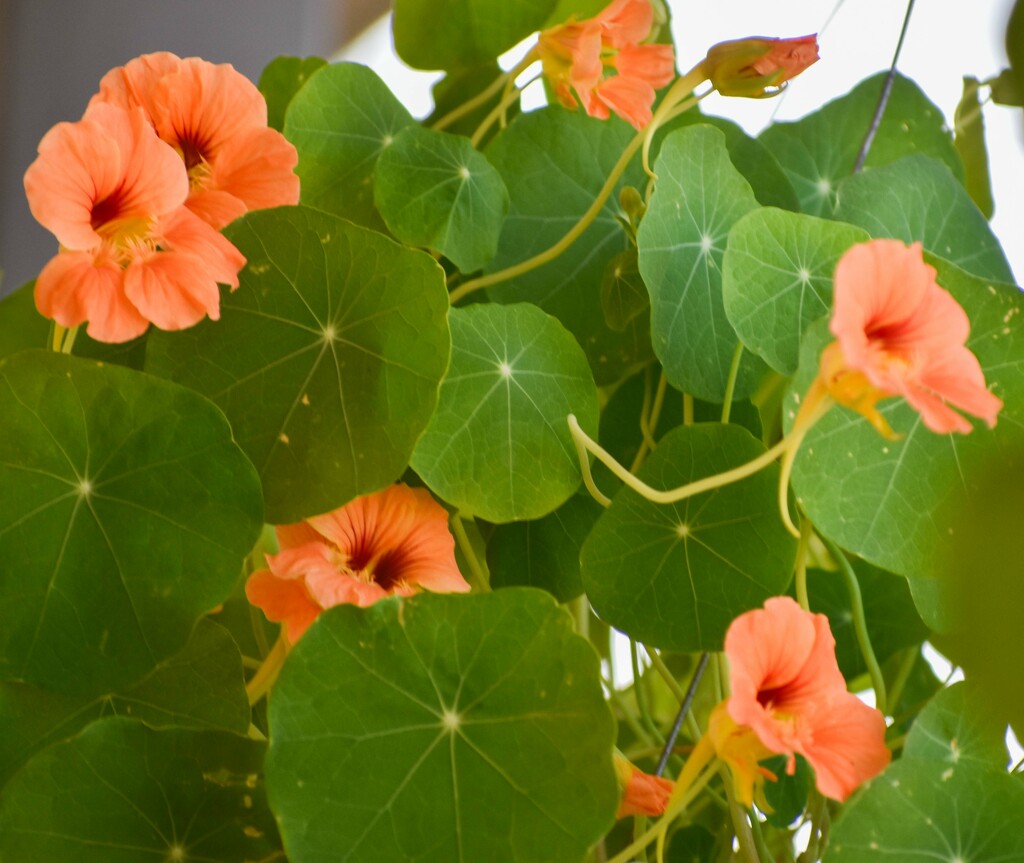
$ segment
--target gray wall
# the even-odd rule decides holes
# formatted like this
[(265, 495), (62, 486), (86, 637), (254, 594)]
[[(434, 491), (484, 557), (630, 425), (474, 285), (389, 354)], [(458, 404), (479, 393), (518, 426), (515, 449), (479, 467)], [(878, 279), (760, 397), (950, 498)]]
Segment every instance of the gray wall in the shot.
[(255, 82), (264, 66), (278, 54), (329, 56), (387, 7), (387, 0), (0, 0), (0, 259), (4, 273), (0, 296), (34, 277), (56, 250), (56, 240), (32, 218), (25, 201), (21, 176), (34, 158), (39, 140), (52, 125), (63, 120), (78, 120), (104, 72), (138, 55), (159, 50), (231, 64)]

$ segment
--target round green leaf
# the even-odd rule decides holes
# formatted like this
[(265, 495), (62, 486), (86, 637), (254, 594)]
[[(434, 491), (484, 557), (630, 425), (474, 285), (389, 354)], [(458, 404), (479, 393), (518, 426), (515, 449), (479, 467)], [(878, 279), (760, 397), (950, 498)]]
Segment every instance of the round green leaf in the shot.
[(6, 562), (0, 571), (0, 678), (22, 680), (66, 693), (95, 694), (130, 685), (184, 646), (198, 618), (228, 596), (262, 523), (259, 484), (252, 466), (231, 438), (231, 430), (219, 410), (194, 392), (131, 370), (52, 353), (28, 351), (0, 361), (0, 412), (6, 429), (0, 440), (0, 558)]
[(251, 715), (244, 684), (241, 654), (227, 630), (206, 618), (201, 618), (183, 651), (161, 663), (146, 678), (118, 693), (105, 693), (98, 696), (61, 694), (20, 683), (0, 682), (0, 787), (16, 768), (49, 743), (69, 736), (107, 712), (130, 716), (151, 726), (223, 730), (244, 735), (250, 725)]
[[(722, 294), (722, 259), (729, 230), (743, 215), (759, 207), (749, 185), (730, 162), (723, 133), (713, 127), (701, 125), (676, 130), (665, 139), (654, 169), (659, 179), (638, 233), (639, 268), (651, 296), (651, 330), (653, 346), (671, 385), (706, 401), (723, 402), (734, 353), (739, 341), (725, 313)], [(741, 398), (752, 393), (765, 366), (755, 357), (745, 353), (733, 395)]]
[(481, 268), (495, 255), (502, 223), (508, 208), (508, 193), (499, 174), (467, 138), (410, 125), (396, 135), (393, 142), (378, 158), (374, 189), (376, 205), (391, 232), (403, 242), (441, 252), (463, 272), (472, 272)]
[(266, 520), (274, 524), (290, 523), (337, 507), (356, 497), (379, 489), (401, 476), (417, 439), (433, 412), (439, 384), (448, 362), (447, 295), (441, 270), (430, 257), (346, 221), (303, 207), (256, 211), (232, 224), (226, 234), (249, 259), (238, 290), (223, 297), (220, 322), (209, 321), (179, 334), (153, 333), (146, 370), (170, 377), (207, 395), (226, 412), (239, 443), (257, 467), (263, 481)]
[[(947, 554), (958, 525), (946, 515), (954, 501), (970, 502), (985, 463), (1021, 446), (1024, 421), (1024, 337), (1020, 324), (1024, 301), (1019, 290), (1011, 286), (992, 284), (970, 276), (948, 263), (928, 256), (928, 261), (938, 269), (938, 281), (963, 306), (972, 323), (968, 345), (978, 358), (990, 389), (1005, 402), (995, 430), (990, 431), (978, 424), (970, 435), (938, 435), (928, 430), (901, 398), (883, 401), (879, 408), (901, 440), (886, 441), (859, 414), (841, 407), (833, 408), (806, 436), (795, 461), (792, 482), (797, 498), (815, 526), (845, 548), (883, 568), (910, 578), (913, 591), (917, 582), (936, 581), (928, 577)], [(788, 427), (795, 415), (799, 394), (805, 392), (818, 370), (820, 352), (830, 339), (825, 321), (809, 329), (801, 349), (801, 365), (783, 415)], [(945, 628), (937, 608), (928, 609), (915, 594), (915, 601), (926, 623), (933, 629)]]
[(357, 63), (328, 64), (312, 74), (290, 102), (285, 116), (284, 133), (300, 153), (296, 172), (300, 178), (302, 203), (373, 228), (384, 228), (373, 201), (373, 174), (379, 154), (390, 145), (400, 130), (415, 123), (414, 119), (374, 71)]
[(921, 241), (925, 249), (982, 278), (1005, 282), (1013, 281), (1013, 275), (1005, 256), (987, 221), (961, 185), (944, 164), (923, 155), (914, 155), (885, 166), (865, 171), (844, 180), (840, 187), (839, 203), (835, 211), (835, 218), (863, 227), (874, 237), (892, 237), (906, 242)]
[[(881, 73), (864, 81), (846, 95), (827, 104), (817, 111), (795, 122), (771, 124), (758, 138), (778, 160), (796, 190), (802, 211), (812, 215), (831, 216), (837, 201), (837, 190), (841, 181), (850, 175), (875, 111), (886, 74)], [(943, 161), (958, 180), (963, 178), (962, 162), (953, 144), (942, 113), (911, 80), (897, 75), (880, 125), (871, 145), (865, 165), (869, 167), (887, 164), (909, 154), (920, 152)]]
[(951, 766), (939, 761), (904, 759), (892, 765), (848, 805), (832, 830), (826, 863), (878, 863), (897, 860), (901, 863), (969, 863), (1019, 863), (1024, 860), (1024, 832), (1020, 828), (1020, 814), (1024, 809), (1024, 785), (1007, 774), (967, 763)]
[(401, 58), (412, 67), (422, 69), (456, 69), (495, 58), (543, 26), (557, 0), (517, 0), (513, 3), (495, 3), (490, 0), (395, 0), (393, 29), (395, 49)]
[[(581, 549), (583, 584), (595, 611), (612, 626), (649, 645), (682, 652), (720, 649), (727, 627), (736, 615), (762, 604), (767, 597), (783, 592), (791, 577), (797, 543), (783, 527), (776, 502), (778, 468), (774, 464), (747, 479), (670, 505), (653, 504), (628, 487), (622, 488), (600, 518)], [(708, 423), (679, 427), (664, 437), (640, 470), (638, 477), (656, 488), (667, 489), (738, 466), (763, 453), (765, 447), (739, 426)]]
[(410, 464), (435, 493), (458, 508), (494, 522), (539, 518), (555, 509), (572, 495), (581, 482), (578, 458), (565, 418), (574, 413), (584, 429), (593, 434), (597, 425), (597, 391), (583, 353), (573, 338), (557, 321), (531, 305), (479, 304), (451, 311), (452, 362), (441, 388), (437, 409), (415, 450)]
[(0, 858), (11, 861), (70, 861), (77, 863), (137, 863), (143, 861), (212, 861), (238, 863), (275, 857), (281, 849), (274, 821), (264, 802), (261, 782), (256, 781), (265, 746), (243, 737), (213, 732), (154, 731), (132, 720), (112, 718), (94, 723), (74, 739), (47, 748), (29, 761), (0, 792)]
[[(510, 194), (510, 208), (502, 230), (497, 257), (485, 268), (489, 272), (502, 270), (549, 249), (575, 225), (593, 203), (611, 171), (636, 133), (630, 126), (614, 118), (605, 122), (557, 106), (518, 117), (489, 147), (486, 154), (502, 176)], [(647, 180), (637, 158), (633, 160), (595, 220), (573, 244), (550, 262), (489, 289), (490, 298), (502, 303), (532, 302), (560, 320), (583, 347), (599, 385), (616, 381), (627, 371), (651, 360), (649, 314), (639, 314), (618, 331), (608, 325), (601, 301), (601, 284), (610, 261), (632, 245), (623, 224), (626, 217), (617, 197), (624, 186), (643, 188)]]
[(268, 126), (279, 131), (283, 129), (286, 110), (292, 99), (313, 73), (327, 63), (322, 58), (313, 56), (304, 58), (289, 56), (281, 56), (272, 61), (262, 72), (258, 86), (267, 103)]
[(850, 246), (870, 239), (866, 232), (850, 225), (770, 208), (762, 208), (751, 212), (739, 220), (730, 232), (724, 256), (722, 278), (725, 313), (744, 344), (782, 374), (791, 375), (798, 366), (800, 337), (809, 324), (826, 314), (831, 306), (833, 272), (840, 257)]
[(570, 617), (544, 592), (524, 588), (461, 597), (423, 594), (412, 599), (383, 601), (365, 610), (343, 605), (324, 613), (291, 653), (270, 701), (270, 746), (266, 767), (268, 792), (290, 860), (296, 863), (337, 859), (383, 863), (472, 861), (562, 863), (582, 860), (589, 847), (611, 826), (619, 795), (611, 760), (615, 725), (601, 693), (598, 658), (588, 643), (574, 632)]

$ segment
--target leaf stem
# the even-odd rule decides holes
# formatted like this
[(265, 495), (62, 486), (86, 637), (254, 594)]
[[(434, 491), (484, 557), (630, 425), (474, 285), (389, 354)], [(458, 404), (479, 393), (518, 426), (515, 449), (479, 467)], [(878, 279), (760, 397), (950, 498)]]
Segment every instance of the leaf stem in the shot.
[(260, 667), (246, 685), (246, 690), (250, 706), (254, 705), (269, 692), (276, 680), (284, 663), (290, 648), (283, 627), (275, 644), (264, 660)]
[(473, 585), (480, 592), (487, 593), (491, 591), (487, 574), (476, 555), (463, 522), (462, 514), (456, 514), (451, 520), (452, 528), (460, 549), (469, 567)]
[(795, 589), (797, 601), (803, 610), (810, 611), (809, 598), (807, 587), (807, 561), (810, 539), (813, 533), (813, 527), (809, 519), (804, 518), (801, 525), (795, 568)]
[(664, 738), (652, 719), (647, 701), (647, 694), (644, 679), (639, 663), (638, 643), (631, 637), (630, 642), (630, 654), (633, 676), (633, 691), (641, 722), (647, 730), (652, 740), (659, 744), (664, 744)]
[(761, 863), (761, 861), (752, 832), (746, 809), (736, 801), (728, 766), (720, 763), (719, 768), (723, 778), (730, 816), (738, 845), (740, 858), (748, 863)]
[(731, 363), (726, 385), (721, 417), (721, 421), (724, 425), (729, 423), (733, 398), (743, 352), (743, 343), (738, 340)]
[(433, 130), (441, 131), (471, 112), (501, 92), (508, 82), (513, 81), (530, 65), (538, 59), (535, 47), (510, 71), (501, 73), (481, 92), (455, 108), (432, 125)]
[(822, 536), (823, 541), (843, 576), (849, 595), (854, 628), (859, 648), (868, 670), (875, 694), (876, 707), (885, 716), (888, 705), (884, 678), (872, 647), (867, 627), (862, 595), (856, 574), (848, 558), (829, 538)]

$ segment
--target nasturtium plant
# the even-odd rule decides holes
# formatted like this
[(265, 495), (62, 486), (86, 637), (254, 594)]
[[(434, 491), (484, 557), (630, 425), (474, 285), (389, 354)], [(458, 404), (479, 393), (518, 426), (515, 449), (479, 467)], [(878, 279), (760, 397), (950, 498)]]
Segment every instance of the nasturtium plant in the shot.
[(573, 630), (570, 616), (542, 591), (510, 588), (487, 596), (459, 597), (426, 596), (381, 602), (366, 612), (343, 606), (324, 615), (296, 648), (271, 701), (267, 786), (289, 857), (296, 862), (321, 860), (343, 847), (350, 861), (459, 860), (558, 861), (582, 860), (589, 846), (611, 825), (618, 797), (611, 759), (614, 723), (601, 693), (596, 652)]
[[(391, 27), (398, 56), (434, 74), (430, 115), (416, 117), (376, 72), (361, 64), (284, 56), (269, 63), (256, 86), (229, 65), (157, 50), (108, 72), (87, 105), (44, 135), (23, 180), (29, 211), (53, 236), (51, 259), (0, 307), (0, 861), (499, 863), (1024, 861), (1019, 648), (1015, 645), (1024, 446), (1024, 299), (989, 219), (1007, 184), (985, 158), (984, 115), (1013, 104), (1021, 3), (1007, 31), (1012, 69), (989, 77), (969, 68), (956, 114), (893, 67), (852, 87), (835, 82), (827, 103), (797, 120), (741, 129), (732, 102), (804, 87), (803, 72), (848, 35), (837, 23), (824, 50), (813, 35), (735, 36), (678, 59), (672, 23), (688, 26), (680, 0), (396, 0)], [(964, 674), (952, 687), (933, 646)], [(928, 42), (947, 67), (959, 54)]]

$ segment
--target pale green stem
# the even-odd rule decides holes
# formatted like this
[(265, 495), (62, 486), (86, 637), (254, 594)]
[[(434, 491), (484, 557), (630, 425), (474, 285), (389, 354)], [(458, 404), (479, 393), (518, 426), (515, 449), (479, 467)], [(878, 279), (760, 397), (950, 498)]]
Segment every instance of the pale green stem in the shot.
[(650, 714), (647, 702), (647, 695), (644, 678), (639, 665), (638, 644), (634, 639), (630, 639), (630, 653), (633, 676), (633, 690), (641, 721), (651, 738), (659, 744), (664, 744), (664, 738), (655, 724)]
[[(573, 435), (573, 442), (576, 449), (585, 487), (596, 502), (607, 509), (611, 504), (611, 499), (602, 493), (597, 487), (592, 475), (588, 453), (580, 439)], [(570, 414), (570, 419), (575, 422), (575, 417)], [(570, 422), (570, 431), (573, 426)]]
[(635, 473), (639, 468), (647, 454), (655, 449), (657, 444), (654, 438), (654, 434), (663, 406), (667, 383), (667, 378), (662, 370), (653, 403), (645, 421), (641, 424), (643, 439), (630, 468), (630, 473)]
[(879, 711), (886, 715), (888, 704), (884, 678), (870, 641), (861, 591), (856, 574), (846, 555), (828, 538), (821, 537), (843, 576), (850, 599), (854, 628), (860, 651), (867, 667), (875, 694), (876, 706)]
[(590, 605), (585, 593), (572, 601), (571, 606), (576, 625), (577, 633), (583, 637), (589, 640), (590, 630)]
[[(655, 489), (639, 480), (603, 448), (582, 430), (574, 415), (570, 414), (567, 420), (584, 472), (585, 483), (590, 472), (586, 453), (594, 454), (620, 480), (646, 499), (658, 504), (671, 504), (701, 493), (739, 481), (753, 475), (799, 444), (810, 425), (820, 416), (816, 413), (810, 416), (806, 427), (795, 426), (789, 436), (761, 455), (743, 465), (669, 490)], [(593, 495), (592, 479), (587, 486)]]
[(594, 201), (573, 227), (555, 244), (545, 251), (510, 267), (465, 282), (450, 294), (450, 301), (453, 305), (477, 290), (512, 279), (554, 260), (573, 244), (597, 218), (631, 160), (643, 142), (643, 133), (638, 133), (627, 146), (609, 175)]
[(626, 701), (614, 687), (611, 681), (603, 680), (605, 687), (608, 691), (610, 700), (618, 709), (626, 723), (644, 746), (651, 748), (656, 748), (656, 743), (650, 736), (647, 730), (634, 714)]
[(730, 419), (733, 398), (743, 352), (743, 343), (738, 341), (732, 360), (726, 386), (722, 410), (721, 420), (722, 424), (728, 424)]
[(920, 653), (920, 646), (915, 646), (906, 651), (895, 676), (892, 687), (889, 691), (887, 697), (887, 706), (891, 712), (895, 710), (908, 680), (913, 670)]
[(491, 588), (485, 571), (481, 565), (473, 549), (472, 544), (463, 524), (462, 516), (458, 514), (451, 519), (451, 525), (460, 549), (470, 569), (470, 574), (473, 582), (473, 586), (481, 592), (490, 592)]
[(286, 659), (290, 648), (283, 627), (275, 645), (267, 655), (260, 667), (246, 685), (246, 690), (250, 706), (254, 705), (267, 694), (274, 684)]
[(795, 570), (795, 587), (798, 604), (806, 611), (810, 611), (807, 584), (807, 562), (810, 539), (813, 533), (813, 527), (809, 519), (804, 519), (801, 524), (800, 536), (799, 540)]
[(509, 81), (513, 81), (530, 65), (537, 60), (536, 49), (533, 49), (511, 70), (498, 76), (485, 90), (460, 105), (433, 124), (432, 129), (441, 131), (489, 100), (503, 89)]
[(689, 109), (697, 100), (692, 97), (693, 90), (707, 78), (702, 62), (683, 76), (677, 79), (665, 94), (654, 113), (652, 120), (643, 132), (642, 164), (646, 173), (650, 176), (654, 176), (650, 168), (649, 155), (652, 142), (658, 128), (683, 111)]
[(692, 395), (688, 393), (683, 393), (683, 424), (687, 426), (694, 424), (694, 399)]
[(645, 644), (645, 649), (651, 661), (652, 666), (661, 677), (675, 698), (681, 702), (685, 700), (686, 696), (686, 692), (680, 685), (657, 651), (652, 648), (647, 648)]
[(730, 816), (739, 848), (740, 858), (747, 863), (761, 863), (745, 808), (741, 807), (735, 800), (729, 768), (721, 763), (720, 768), (724, 783)]
[(822, 395), (817, 403), (812, 405), (808, 413), (800, 412), (787, 438), (791, 443), (784, 453), (780, 463), (780, 473), (778, 489), (778, 503), (780, 515), (786, 528), (798, 540), (801, 534), (790, 517), (788, 502), (789, 481), (797, 452), (806, 434), (813, 426), (833, 405), (832, 399), (827, 395)]
[(505, 94), (499, 102), (485, 118), (478, 127), (471, 138), (471, 142), (474, 147), (477, 147), (492, 125), (506, 114), (508, 108), (518, 100), (521, 92), (517, 89), (513, 89), (509, 93)]
[(640, 427), (643, 443), (649, 442), (653, 449), (654, 442), (650, 427), (650, 412), (651, 404), (653, 399), (651, 391), (651, 378), (652, 368), (649, 364), (645, 369), (644, 374), (644, 382), (643, 399), (641, 408), (640, 423)]

